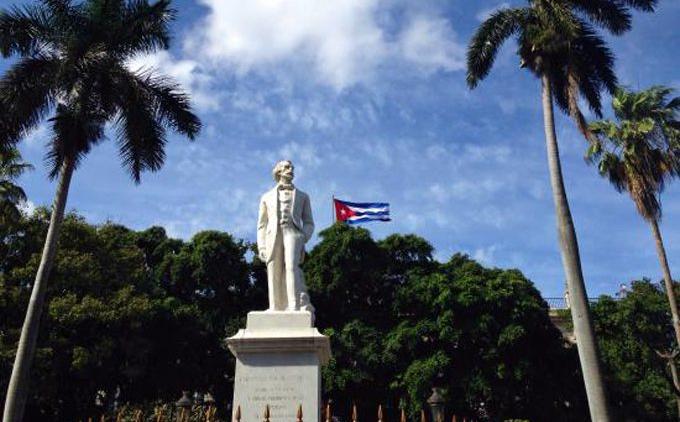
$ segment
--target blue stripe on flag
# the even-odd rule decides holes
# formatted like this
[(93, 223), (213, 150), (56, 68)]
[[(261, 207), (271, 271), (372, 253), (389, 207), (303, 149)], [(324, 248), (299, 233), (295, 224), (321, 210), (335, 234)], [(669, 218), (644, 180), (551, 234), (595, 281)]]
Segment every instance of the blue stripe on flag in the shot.
[(341, 203), (351, 207), (366, 208), (378, 208), (389, 207), (389, 203), (358, 203), (340, 200), (338, 199), (334, 199), (337, 201)]
[(392, 220), (388, 217), (363, 217), (355, 219), (349, 218), (351, 219), (346, 220), (346, 223), (352, 224), (356, 224), (365, 222), (376, 221), (390, 221)]
[(365, 216), (377, 216), (375, 217), (384, 216), (389, 216), (389, 211), (376, 211), (378, 212), (371, 211), (367, 211), (363, 212), (357, 211), (356, 213), (355, 211), (355, 216), (360, 216), (358, 217)]

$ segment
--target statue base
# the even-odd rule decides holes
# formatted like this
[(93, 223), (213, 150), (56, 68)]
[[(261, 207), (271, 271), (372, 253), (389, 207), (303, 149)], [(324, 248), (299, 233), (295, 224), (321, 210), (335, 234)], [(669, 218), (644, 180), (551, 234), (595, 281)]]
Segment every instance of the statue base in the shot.
[(296, 420), (297, 409), (301, 405), (305, 422), (320, 422), (321, 380), (321, 366), (328, 362), (330, 355), (330, 345), (329, 338), (321, 334), (313, 325), (313, 314), (307, 311), (259, 311), (248, 313), (246, 328), (226, 340), (228, 347), (236, 358), (235, 379), (232, 421), (239, 406), (242, 422), (262, 422), (266, 406), (270, 406), (270, 422), (288, 422)]

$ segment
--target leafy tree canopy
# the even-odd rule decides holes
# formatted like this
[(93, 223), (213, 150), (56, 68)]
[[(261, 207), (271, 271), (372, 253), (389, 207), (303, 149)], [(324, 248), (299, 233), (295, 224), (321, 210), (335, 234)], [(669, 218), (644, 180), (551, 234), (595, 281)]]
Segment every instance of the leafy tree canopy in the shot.
[(592, 308), (595, 323), (595, 327), (601, 350), (613, 406), (619, 421), (628, 418), (632, 420), (661, 421), (674, 420), (677, 416), (673, 391), (673, 384), (666, 360), (659, 356), (672, 350), (674, 343), (673, 329), (669, 322), (670, 318), (668, 304), (665, 293), (659, 285), (644, 279), (632, 283), (631, 291), (618, 301), (606, 296), (601, 298)]
[[(456, 254), (443, 264), (433, 259), (433, 248), (425, 239), (412, 235), (393, 235), (376, 242), (367, 230), (338, 224), (321, 232), (321, 240), (308, 254), (304, 268), (312, 300), (317, 309), (317, 325), (332, 339), (332, 360), (323, 373), (325, 397), (333, 399), (335, 412), (341, 416), (357, 402), (360, 418), (373, 418), (378, 404), (384, 405), (386, 416), (394, 417), (402, 405), (413, 414), (423, 407), (432, 387), (443, 388), (450, 411), (480, 419), (585, 420), (587, 412), (575, 348), (568, 347), (548, 318), (547, 307), (534, 285), (518, 271), (483, 267), (465, 255)], [(98, 413), (94, 402), (99, 391), (105, 408), (116, 402), (138, 404), (176, 400), (183, 389), (212, 392), (224, 415), (232, 394), (234, 361), (221, 342), (244, 324), (246, 312), (266, 306), (266, 277), (264, 266), (251, 251), (253, 247), (223, 232), (204, 231), (187, 241), (170, 238), (160, 226), (140, 231), (109, 223), (95, 227), (73, 212), (66, 217), (38, 348), (35, 374), (26, 416), (34, 420), (73, 420)], [(607, 369), (607, 380), (622, 410), (631, 414), (671, 415), (673, 398), (664, 361), (654, 351), (667, 349), (670, 339), (662, 292), (648, 283), (635, 284), (631, 296), (619, 302), (604, 299), (593, 309)], [(10, 252), (0, 266), (0, 382), (7, 383), (24, 310), (49, 218), (49, 211), (42, 208), (22, 219), (2, 245)]]
[[(138, 403), (160, 399), (174, 401), (183, 389), (209, 391), (221, 398), (231, 397), (233, 363), (230, 353), (223, 348), (222, 340), (243, 322), (245, 314), (259, 298), (251, 281), (250, 268), (245, 259), (246, 245), (225, 233), (201, 232), (188, 242), (169, 238), (159, 226), (139, 232), (115, 224), (91, 225), (74, 213), (66, 217), (48, 296), (49, 300), (43, 319), (30, 398), (26, 416), (27, 420), (72, 420), (95, 413), (95, 398), (99, 390), (105, 394), (104, 404), (109, 407), (113, 401)], [(32, 216), (24, 218), (4, 243), (9, 257), (0, 264), (0, 378), (5, 386), (10, 372), (24, 310), (30, 294), (30, 285), (39, 262), (42, 243), (49, 221), (49, 210), (39, 208)]]
[(311, 253), (305, 267), (311, 295), (314, 301), (321, 327), (333, 327), (325, 331), (332, 339), (333, 355), (330, 366), (324, 371), (325, 392), (347, 410), (355, 400), (368, 418), (380, 402), (392, 410), (405, 405), (412, 414), (419, 411), (435, 386), (444, 388), (448, 395), (448, 400), (458, 413), (480, 418), (486, 415), (495, 420), (514, 417), (562, 420), (570, 415), (583, 415), (586, 410), (578, 405), (584, 401), (575, 350), (565, 348), (560, 334), (548, 319), (547, 306), (534, 286), (517, 270), (486, 269), (464, 255), (455, 255), (446, 263), (438, 263), (432, 258), (433, 248), (426, 240), (412, 235), (393, 235), (379, 242), (374, 241), (367, 230), (338, 224), (321, 233), (322, 240)]

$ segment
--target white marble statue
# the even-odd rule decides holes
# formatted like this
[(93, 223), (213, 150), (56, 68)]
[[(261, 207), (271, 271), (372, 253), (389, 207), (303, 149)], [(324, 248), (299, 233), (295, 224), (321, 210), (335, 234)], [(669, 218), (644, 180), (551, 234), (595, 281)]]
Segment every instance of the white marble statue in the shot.
[(257, 230), (257, 240), (259, 257), (267, 264), (269, 311), (296, 311), (303, 310), (314, 312), (307, 294), (302, 272), (299, 266), (304, 256), (304, 245), (312, 236), (314, 227), (309, 196), (295, 187), (292, 182), (294, 177), (294, 167), (291, 161), (285, 160), (277, 163), (272, 172), (277, 185), (262, 196), (260, 203)]

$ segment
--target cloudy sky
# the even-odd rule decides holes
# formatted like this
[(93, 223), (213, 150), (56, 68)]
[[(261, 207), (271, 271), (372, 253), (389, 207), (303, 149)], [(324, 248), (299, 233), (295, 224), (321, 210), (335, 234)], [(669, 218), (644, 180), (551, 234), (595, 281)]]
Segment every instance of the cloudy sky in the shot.
[[(519, 268), (548, 296), (561, 296), (564, 286), (546, 163), (538, 81), (519, 68), (512, 42), (501, 52), (491, 76), (472, 92), (465, 87), (464, 51), (474, 29), (494, 8), (521, 5), (524, 1), (402, 0), (175, 0), (178, 16), (172, 50), (136, 59), (129, 66), (155, 68), (178, 79), (191, 94), (205, 129), (194, 143), (173, 136), (167, 148), (167, 162), (160, 173), (144, 175), (141, 185), (135, 185), (122, 169), (113, 141), (97, 146), (74, 176), (68, 205), (94, 223), (113, 221), (141, 230), (155, 224), (164, 226), (170, 235), (187, 239), (200, 230), (217, 229), (254, 241), (259, 195), (271, 186), (270, 169), (277, 160), (290, 157), (296, 165), (297, 185), (310, 194), (318, 229), (331, 225), (331, 196), (354, 201), (383, 201), (391, 203), (393, 222), (366, 225), (377, 239), (395, 232), (420, 234), (435, 246), (437, 259), (444, 260), (461, 251), (490, 266)], [(589, 294), (614, 293), (620, 283), (644, 276), (657, 280), (661, 275), (650, 232), (627, 197), (617, 193), (583, 161), (584, 143), (567, 119), (560, 115), (557, 124), (567, 188), (578, 233)], [(609, 40), (616, 54), (620, 82), (635, 89), (663, 83), (679, 89), (680, 0), (663, 0), (656, 15), (635, 15), (633, 32)], [(37, 168), (20, 179), (34, 205), (50, 204), (55, 187), (42, 164), (47, 129), (41, 126), (21, 145), (23, 156)], [(680, 273), (680, 182), (665, 192), (663, 229), (673, 272)], [(8, 7), (13, 1), (0, 0), (1, 7)]]

